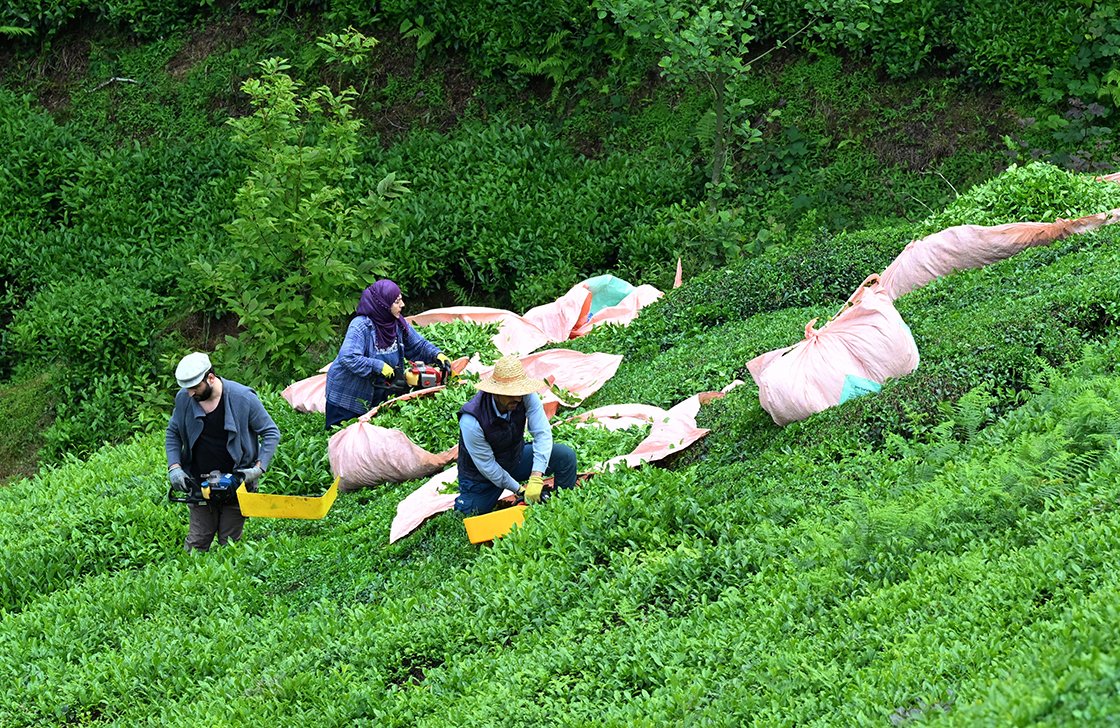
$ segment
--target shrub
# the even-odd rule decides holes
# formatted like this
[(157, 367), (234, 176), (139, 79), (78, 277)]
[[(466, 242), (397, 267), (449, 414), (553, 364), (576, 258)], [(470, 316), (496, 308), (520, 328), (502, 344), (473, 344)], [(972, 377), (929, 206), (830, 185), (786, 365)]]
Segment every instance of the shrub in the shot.
[(362, 184), (356, 164), (359, 121), (352, 117), (352, 88), (337, 95), (324, 86), (301, 97), (300, 84), (286, 73), (289, 67), (284, 59), (274, 58), (261, 63), (262, 76), (242, 85), (256, 109), (252, 115), (231, 120), (235, 139), (250, 160), (249, 174), (235, 197), (237, 217), (227, 226), (232, 246), (217, 258), (194, 263), (204, 285), (236, 315), (244, 331), (238, 338), (228, 337), (220, 358), (248, 373), (251, 379), (282, 381), (310, 368), (317, 348), (334, 336), (334, 323), (352, 311), (354, 293), (367, 279), (384, 273), (383, 263), (364, 252), (371, 243), (384, 239), (392, 229), (389, 214), (391, 201), (407, 192), (407, 182), (388, 172), (375, 186), (354, 191), (353, 186)]

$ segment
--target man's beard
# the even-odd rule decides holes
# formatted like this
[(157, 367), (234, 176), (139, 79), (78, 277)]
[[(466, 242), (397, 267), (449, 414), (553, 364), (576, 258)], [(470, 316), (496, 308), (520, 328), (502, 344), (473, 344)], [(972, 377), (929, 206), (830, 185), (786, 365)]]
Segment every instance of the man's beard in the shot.
[(206, 389), (203, 391), (192, 395), (196, 401), (201, 402), (208, 400), (211, 396), (213, 392), (213, 386), (206, 382)]

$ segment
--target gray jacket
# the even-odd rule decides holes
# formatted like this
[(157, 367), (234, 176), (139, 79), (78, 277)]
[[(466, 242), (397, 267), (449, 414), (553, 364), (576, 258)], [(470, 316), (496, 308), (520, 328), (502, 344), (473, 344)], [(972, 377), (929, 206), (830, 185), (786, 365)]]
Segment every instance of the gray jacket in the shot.
[[(281, 433), (253, 390), (247, 386), (223, 378), (223, 405), (225, 409), (225, 427), (227, 431), (227, 449), (237, 468), (250, 468), (259, 460), (263, 469), (267, 469), (279, 442)], [(181, 389), (177, 394), (173, 411), (166, 432), (165, 447), (169, 467), (178, 464), (186, 467), (191, 461), (191, 449), (202, 432), (204, 413), (199, 403), (192, 398), (186, 389)]]

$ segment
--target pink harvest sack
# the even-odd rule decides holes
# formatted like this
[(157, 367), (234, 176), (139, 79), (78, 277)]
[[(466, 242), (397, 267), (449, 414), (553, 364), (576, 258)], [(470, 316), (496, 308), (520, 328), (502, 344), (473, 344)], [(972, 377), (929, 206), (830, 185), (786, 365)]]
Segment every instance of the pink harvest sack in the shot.
[(1120, 221), (1120, 209), (1071, 220), (1059, 219), (1052, 223), (1022, 222), (989, 227), (974, 225), (954, 226), (910, 243), (881, 274), (881, 285), (892, 300), (923, 286), (936, 278), (961, 270), (981, 267), (1010, 257), (1027, 248), (1046, 245), (1074, 234), (1079, 234)]
[(887, 379), (904, 376), (918, 367), (919, 353), (909, 328), (895, 309), (890, 297), (879, 284), (878, 276), (872, 275), (865, 280), (835, 317), (819, 330), (814, 330), (815, 319), (806, 324), (804, 340), (790, 347), (765, 353), (748, 362), (748, 368), (759, 389), (760, 404), (778, 425), (784, 426), (866, 393), (877, 392)]

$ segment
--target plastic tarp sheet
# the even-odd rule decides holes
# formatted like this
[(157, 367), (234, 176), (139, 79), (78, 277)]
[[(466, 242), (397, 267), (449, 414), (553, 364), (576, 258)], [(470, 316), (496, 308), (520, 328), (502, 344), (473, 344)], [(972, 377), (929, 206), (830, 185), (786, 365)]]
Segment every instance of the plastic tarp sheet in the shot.
[(574, 329), (571, 333), (570, 338), (576, 338), (585, 335), (595, 328), (605, 324), (616, 324), (623, 325), (628, 324), (637, 317), (641, 309), (658, 300), (664, 295), (662, 291), (652, 286), (643, 284), (634, 288), (630, 293), (617, 304), (602, 309), (587, 321)]
[(642, 308), (659, 299), (663, 294), (659, 289), (648, 285), (634, 287), (619, 278), (606, 287), (607, 292), (601, 295), (603, 302), (612, 301), (625, 284), (631, 289), (614, 304), (604, 306), (593, 313), (596, 293), (586, 284), (608, 276), (600, 276), (574, 285), (566, 294), (555, 301), (532, 309), (521, 316), (507, 310), (464, 306), (433, 309), (407, 318), (414, 326), (423, 326), (433, 322), (469, 321), (482, 324), (497, 322), (500, 328), (493, 340), (496, 348), (503, 354), (525, 355), (551, 343), (561, 342), (584, 335), (597, 326), (609, 323), (624, 325), (632, 321)]
[(619, 304), (635, 288), (632, 284), (611, 274), (605, 274), (585, 280), (580, 284), (591, 292), (591, 302), (589, 310), (591, 316), (605, 308)]
[[(636, 404), (609, 405), (576, 415), (574, 419), (587, 422), (589, 426), (597, 426), (615, 430), (651, 423), (651, 432), (633, 451), (594, 465), (589, 469), (581, 469), (582, 473), (599, 472), (616, 467), (636, 467), (643, 463), (656, 461), (683, 450), (707, 434), (709, 430), (697, 427), (695, 418), (702, 403), (719, 397), (741, 382), (735, 381), (721, 392), (705, 392), (690, 397), (668, 410), (648, 405)], [(390, 527), (389, 542), (394, 542), (411, 533), (430, 517), (453, 508), (456, 494), (439, 492), (457, 480), (457, 467), (452, 467), (428, 480), (399, 503), (396, 515)]]
[(926, 284), (939, 277), (961, 270), (981, 267), (1007, 258), (1030, 247), (1047, 245), (1074, 234), (1078, 234), (1120, 221), (1120, 209), (1071, 220), (1059, 219), (1052, 223), (1032, 222), (1013, 223), (989, 227), (973, 225), (954, 226), (910, 243), (881, 274), (882, 287), (891, 298), (895, 299)]
[(878, 276), (872, 275), (866, 279), (834, 318), (819, 330), (814, 330), (815, 318), (806, 325), (804, 339), (794, 346), (765, 353), (748, 362), (748, 369), (758, 386), (760, 403), (777, 425), (784, 426), (841, 403), (846, 394), (848, 398), (874, 389), (890, 378), (905, 376), (918, 367), (920, 357), (910, 330), (894, 307), (891, 298), (879, 284)]

